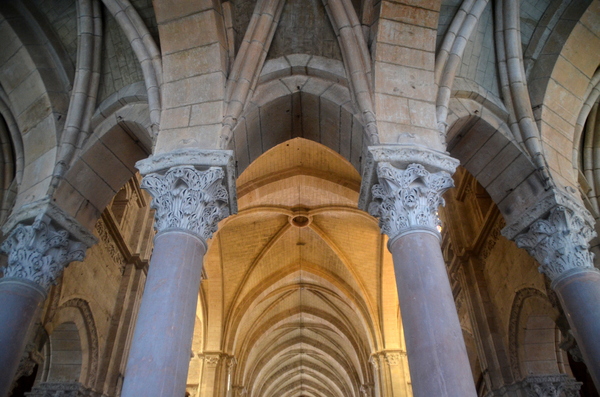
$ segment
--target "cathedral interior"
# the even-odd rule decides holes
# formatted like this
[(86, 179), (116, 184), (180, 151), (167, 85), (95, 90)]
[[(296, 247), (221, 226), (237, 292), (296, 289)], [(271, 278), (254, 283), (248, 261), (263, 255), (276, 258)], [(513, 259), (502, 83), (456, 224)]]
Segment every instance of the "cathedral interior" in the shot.
[(546, 397), (599, 397), (600, 383), (600, 167), (600, 0), (5, 0), (0, 2), (0, 307), (0, 397)]

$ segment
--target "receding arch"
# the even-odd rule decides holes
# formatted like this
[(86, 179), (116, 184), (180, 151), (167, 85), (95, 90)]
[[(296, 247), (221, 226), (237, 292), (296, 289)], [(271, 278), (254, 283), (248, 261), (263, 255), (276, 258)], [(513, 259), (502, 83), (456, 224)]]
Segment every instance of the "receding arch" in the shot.
[(508, 225), (512, 224), (528, 208), (539, 202), (546, 192), (542, 178), (529, 156), (525, 153), (514, 139), (505, 120), (501, 118), (481, 104), (469, 99), (455, 99), (450, 100), (450, 108), (452, 113), (451, 120), (448, 130), (448, 149), (451, 155), (460, 160), (462, 165), (471, 173), (486, 190), (501, 211)]
[(556, 355), (562, 354), (558, 346), (560, 339), (560, 332), (555, 324), (559, 315), (558, 311), (553, 308), (546, 294), (534, 288), (524, 288), (515, 293), (509, 319), (509, 351), (511, 367), (514, 378), (518, 380), (530, 375), (543, 375), (564, 373), (564, 368), (559, 367), (559, 362), (564, 361)]
[(124, 184), (136, 173), (135, 162), (149, 156), (152, 137), (150, 130), (151, 123), (147, 104), (140, 102), (126, 104), (114, 112), (97, 126), (93, 134), (78, 154), (75, 161), (59, 184), (54, 197), (56, 202), (60, 204), (61, 208), (91, 230), (101, 213)]
[[(94, 385), (97, 377), (99, 349), (98, 334), (93, 314), (89, 304), (86, 300), (73, 297), (60, 305), (52, 322), (47, 325), (50, 343), (49, 348), (50, 363), (43, 365), (46, 369), (40, 380), (47, 382), (63, 381), (70, 382), (78, 382), (88, 386)], [(75, 362), (69, 361), (68, 357), (74, 355), (80, 358)], [(57, 362), (60, 367), (53, 367)], [(59, 334), (52, 335), (58, 330)], [(63, 341), (53, 346), (58, 341)]]

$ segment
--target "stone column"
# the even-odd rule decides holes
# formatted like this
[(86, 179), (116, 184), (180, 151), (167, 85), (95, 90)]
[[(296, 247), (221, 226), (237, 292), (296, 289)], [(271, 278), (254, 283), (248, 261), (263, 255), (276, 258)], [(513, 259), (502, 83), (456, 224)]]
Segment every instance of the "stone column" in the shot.
[(443, 204), (442, 194), (453, 185), (451, 174), (457, 166), (457, 161), (441, 153), (413, 146), (398, 146), (368, 148), (371, 154), (378, 183), (372, 186), (369, 213), (379, 218), (382, 232), (389, 236), (388, 246), (393, 258), (414, 396), (419, 397), (431, 397), (476, 396), (471, 370), (440, 246), (438, 207)]
[[(95, 243), (95, 238), (57, 208), (47, 203), (40, 207), (33, 207), (15, 216), (16, 222), (8, 222), (10, 232), (0, 249), (8, 255), (8, 264), (3, 270), (3, 277), (0, 281), (0, 397), (6, 396), (11, 386), (21, 358), (27, 343), (26, 337), (31, 324), (35, 322), (40, 307), (46, 298), (51, 285), (55, 283), (70, 262), (84, 260), (86, 248)], [(31, 218), (32, 213), (37, 215)]]
[(545, 217), (532, 223), (527, 231), (518, 235), (514, 239), (518, 246), (527, 250), (540, 264), (539, 270), (552, 280), (551, 286), (556, 293), (560, 301), (585, 362), (597, 388), (600, 388), (600, 271), (593, 265), (593, 255), (588, 248), (588, 243), (596, 235), (592, 228), (593, 220), (589, 212), (572, 202), (570, 205), (558, 205), (551, 209)]
[(207, 249), (206, 243), (217, 229), (218, 222), (229, 215), (228, 194), (223, 182), (231, 168), (222, 168), (231, 164), (232, 152), (226, 151), (181, 150), (146, 159), (137, 163), (137, 167), (145, 176), (141, 184), (153, 197), (151, 206), (155, 209), (155, 227), (157, 231), (145, 286), (128, 359), (122, 393), (122, 397), (168, 397), (185, 395), (186, 385), (203, 259)]

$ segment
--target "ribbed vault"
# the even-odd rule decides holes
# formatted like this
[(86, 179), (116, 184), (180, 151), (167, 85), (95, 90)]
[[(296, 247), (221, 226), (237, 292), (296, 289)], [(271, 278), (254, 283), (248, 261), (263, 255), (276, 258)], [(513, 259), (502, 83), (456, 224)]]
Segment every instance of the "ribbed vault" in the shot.
[[(222, 223), (204, 262), (207, 278), (203, 283), (203, 295), (207, 300), (205, 351), (219, 351), (235, 363), (230, 373), (229, 387), (237, 391), (244, 390), (252, 397), (293, 396), (359, 397), (362, 388), (376, 384), (371, 361), (373, 354), (386, 349), (385, 327), (391, 335), (387, 338), (392, 349), (401, 349), (397, 301), (387, 302), (384, 310), (380, 305), (386, 290), (396, 290), (393, 278), (382, 279), (382, 267), (392, 265), (384, 259), (383, 240), (375, 219), (356, 208), (360, 178), (354, 167), (339, 154), (319, 143), (297, 138), (283, 143), (263, 154), (238, 178), (239, 212)], [(222, 313), (217, 304), (222, 293)]]

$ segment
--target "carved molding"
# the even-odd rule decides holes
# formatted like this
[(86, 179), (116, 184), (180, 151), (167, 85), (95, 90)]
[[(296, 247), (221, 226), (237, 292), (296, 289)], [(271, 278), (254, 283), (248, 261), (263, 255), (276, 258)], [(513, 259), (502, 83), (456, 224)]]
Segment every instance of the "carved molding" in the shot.
[(551, 210), (557, 206), (562, 206), (570, 208), (580, 214), (586, 223), (593, 224), (594, 222), (593, 216), (582, 206), (580, 199), (571, 192), (564, 190), (553, 189), (542, 197), (533, 205), (527, 208), (518, 208), (513, 211), (510, 216), (506, 218), (508, 225), (502, 231), (502, 235), (510, 240), (514, 240), (516, 236), (526, 231), (528, 227), (538, 220), (544, 218)]
[(496, 244), (501, 234), (501, 230), (505, 227), (505, 222), (502, 216), (498, 216), (498, 217), (479, 252), (479, 256), (482, 261), (486, 261)]
[(30, 397), (102, 397), (101, 393), (96, 392), (91, 389), (84, 387), (81, 383), (75, 382), (70, 383), (64, 382), (57, 382), (55, 383), (47, 382), (45, 383), (41, 383), (33, 387), (32, 391), (26, 394)]
[(374, 389), (374, 388), (373, 384), (362, 384), (360, 387), (360, 392), (362, 397), (372, 397)]
[(245, 386), (237, 385), (232, 387), (234, 394), (235, 397), (243, 397), (247, 396), (248, 392), (247, 388)]
[(96, 237), (75, 219), (66, 213), (60, 208), (53, 204), (50, 197), (46, 197), (41, 200), (24, 205), (13, 213), (2, 227), (2, 231), (6, 235), (10, 233), (17, 224), (29, 224), (42, 217), (46, 217), (52, 220), (52, 222), (58, 229), (62, 229), (68, 231), (72, 239), (76, 240), (84, 244), (88, 248), (97, 243)]
[(55, 284), (66, 266), (73, 261), (82, 261), (85, 257), (86, 245), (73, 237), (69, 231), (53, 223), (50, 217), (41, 214), (30, 224), (20, 223), (15, 226), (0, 247), (2, 251), (8, 255), (8, 264), (3, 270), (5, 278), (14, 278), (25, 279), (37, 284), (47, 293), (51, 285)]
[(151, 207), (155, 209), (155, 227), (158, 232), (174, 229), (185, 230), (195, 234), (206, 240), (211, 238), (218, 226), (218, 222), (229, 215), (228, 201), (228, 193), (222, 183), (226, 173), (220, 168), (214, 167), (201, 171), (192, 166), (179, 166), (168, 169), (164, 174), (154, 173), (146, 175), (143, 179), (141, 186), (153, 196)]
[(587, 222), (585, 215), (576, 210), (562, 206), (554, 207), (545, 219), (539, 219), (530, 226), (528, 231), (515, 237), (515, 241), (518, 247), (526, 249), (540, 264), (539, 270), (553, 280), (568, 271), (574, 269), (594, 269), (593, 254), (588, 250), (589, 242), (596, 234), (591, 224)]
[(370, 357), (369, 361), (372, 365), (375, 371), (378, 372), (380, 369), (379, 358), (377, 354), (375, 354)]
[(382, 232), (388, 235), (391, 240), (407, 232), (414, 230), (424, 230), (434, 233), (439, 236), (438, 228), (441, 224), (437, 213), (439, 205), (444, 205), (443, 193), (454, 186), (451, 175), (447, 171), (430, 172), (421, 164), (411, 163), (404, 169), (397, 169), (389, 163), (383, 162), (377, 165), (377, 173), (379, 184), (374, 185), (372, 189), (373, 200), (369, 206), (369, 214), (379, 218), (379, 222)]
[(122, 274), (126, 265), (126, 260), (124, 256), (115, 242), (111, 236), (109, 231), (106, 225), (102, 219), (99, 219), (95, 226), (95, 229), (102, 243), (102, 245), (106, 250), (111, 258), (119, 267)]

